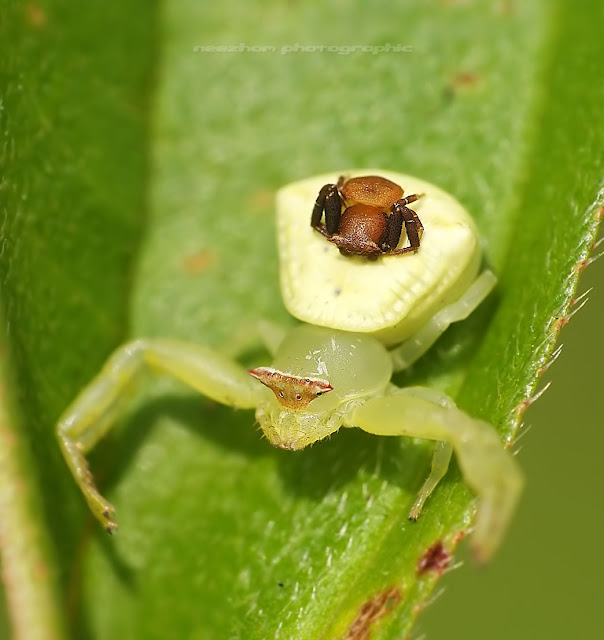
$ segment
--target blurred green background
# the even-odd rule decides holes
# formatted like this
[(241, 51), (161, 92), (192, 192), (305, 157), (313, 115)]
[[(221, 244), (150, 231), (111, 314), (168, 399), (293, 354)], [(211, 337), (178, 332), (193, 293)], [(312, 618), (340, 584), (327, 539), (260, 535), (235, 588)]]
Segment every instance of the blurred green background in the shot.
[(525, 493), (517, 516), (503, 548), (489, 567), (476, 567), (462, 552), (464, 567), (446, 575), (440, 585), (444, 591), (422, 615), (412, 637), (420, 639), (422, 631), (435, 640), (450, 638), (469, 640), (532, 640), (545, 637), (549, 640), (592, 639), (604, 637), (604, 619), (602, 614), (604, 561), (601, 551), (604, 529), (602, 454), (604, 450), (604, 421), (602, 412), (604, 347), (603, 325), (604, 311), (604, 257), (586, 269), (581, 279), (580, 294), (593, 286), (588, 303), (561, 332), (562, 353), (543, 378), (540, 388), (549, 380), (552, 385), (525, 414), (525, 434), (518, 443), (519, 459), (527, 478)]

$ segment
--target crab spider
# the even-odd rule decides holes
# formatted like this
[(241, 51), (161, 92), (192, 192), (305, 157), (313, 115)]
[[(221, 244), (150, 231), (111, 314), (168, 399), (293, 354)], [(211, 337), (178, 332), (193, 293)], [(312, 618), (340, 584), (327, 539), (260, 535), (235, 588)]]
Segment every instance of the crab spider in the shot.
[[(107, 432), (128, 401), (133, 385), (149, 372), (171, 376), (221, 404), (243, 409), (253, 409), (266, 438), (275, 446), (289, 450), (301, 449), (345, 427), (358, 427), (372, 434), (425, 438), (436, 442), (432, 467), (408, 515), (412, 519), (419, 517), (422, 507), (447, 470), (451, 455), (455, 452), (465, 480), (478, 496), (478, 509), (472, 542), (477, 559), (488, 560), (500, 542), (521, 491), (522, 479), (518, 467), (491, 426), (464, 413), (445, 394), (423, 387), (400, 388), (391, 383), (392, 374), (419, 358), (451, 323), (464, 319), (482, 302), (496, 282), (489, 270), (477, 276), (476, 237), (463, 209), (458, 209), (433, 185), (395, 174), (396, 181), (413, 180), (425, 195), (422, 216), (426, 229), (421, 251), (413, 256), (404, 256), (394, 269), (378, 271), (382, 278), (369, 294), (347, 296), (324, 290), (321, 305), (307, 310), (315, 319), (269, 340), (272, 364), (247, 371), (240, 364), (207, 347), (161, 338), (140, 339), (120, 347), (61, 417), (57, 429), (62, 453), (94, 516), (110, 532), (116, 528), (113, 506), (99, 493), (84, 457)], [(433, 215), (445, 201), (456, 226), (467, 226), (471, 232), (454, 235), (459, 264), (448, 264), (438, 286), (430, 283), (441, 272), (431, 264), (431, 245), (438, 240), (438, 215)], [(411, 295), (383, 325), (384, 310), (376, 305), (400, 278), (414, 285), (412, 268), (417, 258), (424, 288), (418, 301)], [(278, 198), (281, 229), (290, 228), (292, 198), (314, 190), (317, 182), (327, 183), (324, 175), (283, 189)], [(345, 287), (350, 267), (374, 269), (380, 264), (363, 258), (342, 257), (335, 246), (338, 260), (343, 260), (332, 275), (331, 286)], [(281, 232), (282, 288), (287, 307), (297, 307), (288, 285), (292, 263), (291, 246)], [(375, 316), (353, 326), (337, 326), (351, 321), (346, 311), (359, 315), (363, 298)], [(296, 237), (296, 249), (309, 240), (303, 236)], [(333, 326), (320, 326), (327, 312)], [(343, 310), (336, 304), (331, 300), (349, 305)]]

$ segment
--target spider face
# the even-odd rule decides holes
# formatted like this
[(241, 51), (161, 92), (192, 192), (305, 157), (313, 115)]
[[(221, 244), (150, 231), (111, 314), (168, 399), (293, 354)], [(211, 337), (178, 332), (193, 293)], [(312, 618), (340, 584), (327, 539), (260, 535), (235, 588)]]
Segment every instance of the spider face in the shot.
[[(327, 240), (336, 244), (343, 255), (360, 255), (374, 260), (382, 255), (398, 255), (418, 251), (423, 230), (422, 224), (416, 212), (405, 206), (421, 197), (415, 194), (403, 198), (404, 191), (398, 184), (379, 176), (365, 176), (352, 178), (347, 180), (342, 175), (336, 184), (326, 184), (320, 189), (311, 217), (311, 226), (321, 233)], [(397, 249), (401, 237), (403, 222), (410, 245)], [(323, 213), (326, 221), (322, 224)]]

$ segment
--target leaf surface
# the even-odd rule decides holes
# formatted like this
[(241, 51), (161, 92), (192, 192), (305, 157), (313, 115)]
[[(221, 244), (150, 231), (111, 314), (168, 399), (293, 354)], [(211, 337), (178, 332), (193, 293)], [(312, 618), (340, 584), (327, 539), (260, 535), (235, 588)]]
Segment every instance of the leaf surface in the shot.
[[(138, 20), (104, 18), (110, 39), (80, 27), (75, 11), (66, 23), (49, 15), (44, 32), (60, 53), (47, 62), (51, 80), (30, 71), (31, 85), (45, 87), (41, 98), (32, 91), (25, 102), (47, 128), (14, 114), (8, 128), (15, 151), (4, 156), (6, 190), (2, 303), (13, 332), (6, 338), (23, 391), (19, 395), (26, 430), (19, 435), (31, 448), (36, 470), (30, 481), (45, 503), (44, 519), (71, 624), (83, 638), (348, 638), (396, 638), (407, 633), (438, 578), (438, 571), (418, 572), (418, 560), (439, 541), (451, 553), (472, 519), (473, 500), (454, 465), (416, 523), (407, 522), (408, 509), (429, 468), (429, 444), (376, 437), (348, 429), (299, 454), (275, 450), (259, 437), (252, 413), (217, 406), (170, 382), (153, 383), (135, 402), (133, 412), (92, 456), (94, 471), (118, 511), (120, 533), (110, 540), (91, 524), (56, 450), (51, 429), (56, 416), (123, 336), (166, 335), (223, 347), (257, 316), (291, 324), (279, 298), (273, 198), (277, 188), (299, 178), (349, 167), (376, 166), (417, 175), (450, 191), (473, 213), (484, 237), (486, 258), (501, 278), (496, 296), (464, 323), (449, 330), (422, 362), (396, 379), (399, 384), (426, 384), (452, 393), (464, 409), (495, 424), (505, 439), (511, 440), (575, 292), (579, 264), (586, 259), (595, 234), (603, 166), (599, 69), (601, 8), (585, 1), (577, 12), (566, 2), (486, 5), (461, 3), (353, 4), (339, 1), (319, 9), (311, 3), (227, 3), (210, 7), (188, 0), (162, 4), (155, 29), (154, 9), (137, 5)], [(145, 87), (156, 41), (160, 43), (148, 132), (145, 128)], [(47, 160), (45, 173), (26, 152), (27, 142)], [(75, 55), (86, 35), (99, 46)], [(11, 89), (14, 104), (24, 104), (14, 79)], [(57, 72), (74, 58), (72, 75)], [(209, 51), (206, 47), (233, 45), (233, 51)]]

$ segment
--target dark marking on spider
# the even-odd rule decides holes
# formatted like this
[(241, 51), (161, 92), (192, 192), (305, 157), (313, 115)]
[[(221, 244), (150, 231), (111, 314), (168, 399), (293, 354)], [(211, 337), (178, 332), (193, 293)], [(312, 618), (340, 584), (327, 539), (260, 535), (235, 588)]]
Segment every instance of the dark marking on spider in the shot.
[(272, 390), (279, 403), (292, 410), (302, 410), (314, 399), (334, 389), (326, 380), (318, 378), (291, 375), (270, 367), (258, 367), (247, 371), (255, 378)]

